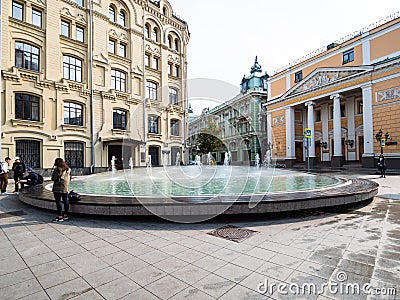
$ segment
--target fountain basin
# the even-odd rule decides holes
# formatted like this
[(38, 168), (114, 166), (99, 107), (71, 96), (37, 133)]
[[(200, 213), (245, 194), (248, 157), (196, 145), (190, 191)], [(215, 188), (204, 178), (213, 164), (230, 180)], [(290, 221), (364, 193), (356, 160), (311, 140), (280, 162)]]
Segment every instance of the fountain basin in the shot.
[[(372, 199), (378, 193), (378, 184), (368, 180), (336, 178), (316, 175), (303, 174), (305, 179), (314, 178), (328, 178), (329, 185), (318, 185), (319, 180), (313, 180), (311, 185), (302, 189), (290, 189), (290, 185), (285, 181), (286, 190), (280, 190), (271, 183), (268, 190), (263, 190), (266, 180), (263, 176), (259, 178), (257, 186), (252, 185), (253, 193), (243, 192), (239, 193), (227, 185), (218, 193), (208, 193), (203, 191), (196, 185), (200, 179), (191, 179), (191, 189), (196, 189), (200, 192), (196, 195), (182, 194), (179, 189), (176, 194), (168, 194), (172, 186), (186, 186), (188, 178), (175, 181), (172, 185), (164, 184), (166, 189), (162, 192), (155, 193), (159, 188), (151, 190), (151, 194), (142, 193), (124, 194), (116, 190), (114, 195), (112, 189), (108, 194), (90, 193), (90, 189), (85, 193), (78, 189), (73, 190), (82, 194), (80, 201), (71, 204), (70, 211), (76, 213), (103, 215), (150, 215), (154, 214), (160, 216), (213, 216), (221, 214), (255, 214), (301, 210), (334, 206), (360, 202)], [(43, 186), (37, 186), (23, 189), (18, 198), (23, 202), (41, 208), (55, 210), (55, 205), (53, 195), (48, 184)], [(97, 175), (96, 176), (71, 183), (71, 188), (86, 184), (89, 188), (96, 187), (95, 182), (105, 187), (106, 178), (110, 179), (111, 173)], [(297, 172), (283, 170), (276, 173), (272, 180), (281, 183), (283, 178), (293, 178), (301, 175)], [(167, 178), (176, 171), (180, 167), (173, 167), (166, 172), (162, 170)], [(246, 175), (251, 178), (256, 168), (252, 168)], [(235, 174), (233, 174), (233, 185), (237, 185)], [(217, 171), (213, 180), (217, 180), (219, 175)], [(154, 185), (156, 181), (151, 181), (149, 185)], [(137, 179), (136, 175), (132, 175), (133, 179)], [(144, 186), (144, 190), (148, 190), (148, 186)], [(244, 182), (241, 186), (247, 188)], [(117, 173), (117, 180), (121, 174)], [(98, 192), (98, 187), (93, 189)], [(157, 172), (156, 168), (151, 172)], [(130, 174), (125, 175), (128, 179)], [(243, 170), (239, 170), (242, 175)]]

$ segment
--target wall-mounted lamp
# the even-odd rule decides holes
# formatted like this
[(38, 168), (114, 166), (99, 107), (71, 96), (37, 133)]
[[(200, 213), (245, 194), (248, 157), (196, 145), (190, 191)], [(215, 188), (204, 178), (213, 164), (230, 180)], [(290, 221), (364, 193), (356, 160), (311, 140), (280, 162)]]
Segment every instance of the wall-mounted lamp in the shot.
[(319, 145), (319, 147), (321, 147), (325, 149), (327, 149), (327, 142), (320, 142)]
[(348, 147), (353, 148), (354, 144), (354, 140), (346, 140), (345, 143)]

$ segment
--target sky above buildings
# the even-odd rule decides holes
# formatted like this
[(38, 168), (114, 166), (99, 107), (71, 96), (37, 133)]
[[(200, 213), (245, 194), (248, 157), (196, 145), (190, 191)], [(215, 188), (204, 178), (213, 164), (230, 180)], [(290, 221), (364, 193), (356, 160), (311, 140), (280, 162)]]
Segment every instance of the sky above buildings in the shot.
[[(203, 107), (213, 107), (237, 94), (242, 77), (249, 74), (256, 55), (264, 71), (271, 75), (278, 69), (311, 52), (400, 10), (400, 0), (382, 0), (378, 1), (366, 0), (338, 0), (332, 1), (310, 0), (296, 1), (282, 0), (278, 1), (258, 0), (241, 1), (237, 0), (169, 0), (175, 12), (188, 23), (191, 36), (188, 48), (188, 72), (189, 100), (192, 105), (195, 114), (200, 114)], [(215, 92), (216, 96), (211, 95)], [(198, 78), (207, 78), (203, 80)]]

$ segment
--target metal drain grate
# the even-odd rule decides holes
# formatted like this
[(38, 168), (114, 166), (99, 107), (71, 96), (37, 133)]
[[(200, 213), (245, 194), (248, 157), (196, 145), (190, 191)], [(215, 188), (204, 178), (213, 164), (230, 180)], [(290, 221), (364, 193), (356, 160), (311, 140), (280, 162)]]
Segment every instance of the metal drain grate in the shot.
[(236, 242), (241, 242), (245, 240), (258, 233), (259, 232), (255, 231), (249, 229), (236, 227), (237, 226), (228, 225), (223, 227), (222, 227), (207, 233), (208, 234), (217, 237), (225, 239)]
[(17, 216), (25, 215), (27, 214), (23, 211), (22, 210), (18, 211), (12, 211), (4, 213), (0, 213), (0, 219), (5, 218)]

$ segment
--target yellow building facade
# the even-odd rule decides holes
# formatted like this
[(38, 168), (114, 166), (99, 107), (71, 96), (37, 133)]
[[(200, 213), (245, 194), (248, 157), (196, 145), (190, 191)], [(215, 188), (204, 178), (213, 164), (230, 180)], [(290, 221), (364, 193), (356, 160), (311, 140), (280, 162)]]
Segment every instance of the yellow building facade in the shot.
[[(298, 162), (305, 162), (309, 156), (312, 164), (324, 164), (338, 167), (350, 162), (359, 162), (365, 167), (374, 167), (378, 155), (383, 151), (387, 159), (389, 168), (400, 167), (400, 92), (400, 13), (395, 13), (310, 54), (282, 68), (269, 78), (268, 87), (268, 100), (266, 104), (268, 124), (268, 138), (273, 147), (273, 158), (285, 160), (287, 166), (292, 166)], [(310, 129), (312, 138), (306, 139), (304, 133), (306, 129)]]
[(152, 165), (169, 164), (176, 153), (182, 151), (187, 134), (186, 78), (187, 68), (186, 52), (189, 36), (187, 23), (174, 13), (169, 1), (113, 0), (11, 0), (2, 2), (1, 97), (1, 140), (2, 158), (20, 156), (27, 166), (42, 169), (51, 168), (56, 157), (63, 157), (70, 166), (78, 172), (86, 173), (109, 168), (112, 159), (118, 168), (146, 165), (151, 160)]

